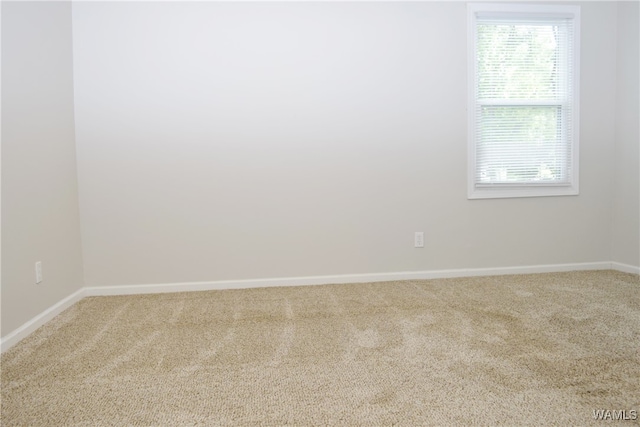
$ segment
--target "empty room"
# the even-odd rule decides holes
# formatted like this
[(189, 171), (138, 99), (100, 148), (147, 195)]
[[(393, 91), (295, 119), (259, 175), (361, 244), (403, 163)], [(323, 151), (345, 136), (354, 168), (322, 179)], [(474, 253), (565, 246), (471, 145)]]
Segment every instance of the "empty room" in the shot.
[(459, 1), (228, 1), (1, 1), (1, 386), (0, 423), (4, 426), (196, 425), (253, 426), (637, 425), (640, 408), (640, 3), (636, 1), (471, 2)]

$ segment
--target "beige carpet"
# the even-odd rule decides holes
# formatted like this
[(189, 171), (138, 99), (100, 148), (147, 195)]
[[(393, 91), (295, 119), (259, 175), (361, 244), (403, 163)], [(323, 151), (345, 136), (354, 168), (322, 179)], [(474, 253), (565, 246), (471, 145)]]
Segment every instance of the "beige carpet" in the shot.
[(609, 271), (258, 289), (90, 298), (84, 299), (1, 356), (2, 425), (98, 426), (103, 425), (241, 425), (351, 425), (609, 425), (612, 421), (594, 420), (593, 410), (612, 410), (607, 417), (628, 418), (615, 425), (637, 425), (640, 409), (640, 281), (637, 275)]

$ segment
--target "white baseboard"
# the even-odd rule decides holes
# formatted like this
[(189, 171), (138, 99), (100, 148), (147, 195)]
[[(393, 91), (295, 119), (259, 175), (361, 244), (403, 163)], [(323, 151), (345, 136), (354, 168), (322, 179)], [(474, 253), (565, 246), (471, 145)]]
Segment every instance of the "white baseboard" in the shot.
[(90, 296), (104, 296), (180, 292), (286, 286), (297, 286), (327, 284), (376, 282), (481, 276), (516, 274), (528, 274), (573, 271), (600, 270), (614, 269), (625, 272), (640, 274), (640, 268), (615, 262), (593, 262), (589, 263), (558, 264), (511, 267), (456, 269), (444, 270), (412, 271), (407, 272), (313, 276), (280, 278), (199, 282), (107, 286), (85, 287), (46, 310), (0, 340), (0, 351), (4, 352), (57, 315), (83, 298)]
[(0, 340), (0, 352), (4, 352), (13, 346), (39, 328), (51, 320), (56, 316), (79, 301), (84, 298), (85, 294), (84, 287), (44, 311), (27, 322)]
[(612, 268), (612, 262), (596, 262), (592, 263), (561, 264), (511, 267), (438, 270), (400, 272), (313, 276), (243, 280), (231, 280), (204, 282), (167, 283), (159, 284), (127, 285), (89, 287), (85, 288), (86, 296), (99, 296), (180, 292), (267, 287), (356, 283), (445, 278), (498, 275), (515, 274), (527, 274), (553, 272), (588, 270), (604, 270)]
[(634, 266), (627, 264), (620, 263), (616, 262), (612, 262), (611, 264), (611, 268), (618, 271), (640, 275), (640, 266)]

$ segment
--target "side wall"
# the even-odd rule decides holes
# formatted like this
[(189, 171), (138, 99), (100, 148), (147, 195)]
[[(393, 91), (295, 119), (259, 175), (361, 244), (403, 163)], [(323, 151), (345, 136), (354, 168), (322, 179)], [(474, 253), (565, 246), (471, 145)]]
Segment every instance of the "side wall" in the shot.
[[(78, 159), (86, 285), (91, 286), (184, 282), (598, 262), (611, 260), (611, 217), (615, 124), (617, 4), (587, 1), (582, 4), (581, 195), (566, 197), (468, 201), (466, 197), (466, 5), (461, 2), (374, 3), (333, 3), (79, 2), (73, 5), (74, 63)], [(413, 231), (425, 231), (425, 249), (413, 249)]]
[(640, 267), (640, 119), (639, 99), (640, 89), (640, 49), (639, 44), (640, 36), (639, 27), (640, 3), (627, 1), (618, 3), (617, 75), (615, 169), (613, 215), (613, 237), (612, 260), (619, 263)]
[[(1, 166), (2, 180), (2, 268), (1, 333), (3, 337), (82, 287), (83, 277), (77, 185), (74, 125), (71, 6), (70, 2), (2, 2), (2, 162)], [(36, 286), (34, 267), (35, 261), (42, 261), (44, 282)]]

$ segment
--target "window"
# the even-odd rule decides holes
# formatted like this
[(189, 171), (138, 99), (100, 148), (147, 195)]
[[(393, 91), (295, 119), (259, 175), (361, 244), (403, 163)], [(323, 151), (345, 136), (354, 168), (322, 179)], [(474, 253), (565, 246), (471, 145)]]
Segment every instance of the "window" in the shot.
[(579, 67), (579, 6), (504, 4), (468, 4), (469, 49), (469, 78), (468, 195), (469, 199), (570, 195), (578, 195)]

